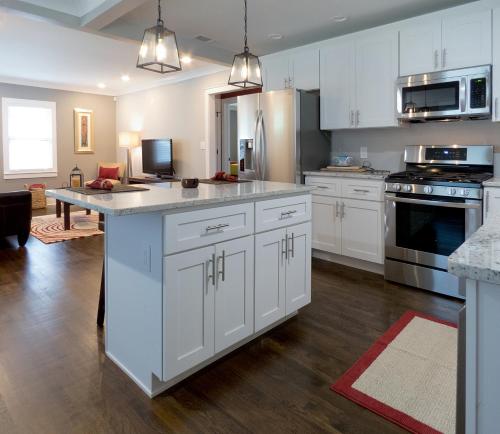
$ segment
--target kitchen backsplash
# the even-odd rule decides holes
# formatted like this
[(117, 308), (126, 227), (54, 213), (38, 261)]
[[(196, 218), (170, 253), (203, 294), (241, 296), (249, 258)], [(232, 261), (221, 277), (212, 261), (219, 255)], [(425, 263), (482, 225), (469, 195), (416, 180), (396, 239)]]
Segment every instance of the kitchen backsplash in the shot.
[(389, 170), (393, 172), (404, 169), (403, 155), (405, 146), (409, 145), (432, 144), (490, 144), (495, 145), (495, 174), (500, 177), (500, 123), (495, 123), (487, 121), (467, 121), (447, 123), (436, 122), (423, 124), (411, 124), (396, 128), (350, 130), (332, 131), (332, 154), (345, 153), (353, 157), (356, 163), (361, 163), (360, 147), (366, 147), (368, 152), (368, 159), (374, 168)]

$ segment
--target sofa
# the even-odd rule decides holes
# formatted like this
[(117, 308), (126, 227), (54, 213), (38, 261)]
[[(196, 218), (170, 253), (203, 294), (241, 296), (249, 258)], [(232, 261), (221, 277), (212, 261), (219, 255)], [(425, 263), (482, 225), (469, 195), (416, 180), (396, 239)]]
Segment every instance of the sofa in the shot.
[(28, 240), (30, 234), (32, 214), (31, 191), (15, 191), (7, 193), (0, 193), (0, 237), (16, 235), (18, 240), (19, 246), (23, 247)]

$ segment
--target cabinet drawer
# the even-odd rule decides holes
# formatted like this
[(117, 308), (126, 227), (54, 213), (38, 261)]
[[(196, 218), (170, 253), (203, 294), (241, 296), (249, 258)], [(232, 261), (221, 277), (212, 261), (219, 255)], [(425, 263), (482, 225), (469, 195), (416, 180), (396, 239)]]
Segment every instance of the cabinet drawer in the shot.
[(332, 177), (320, 176), (307, 176), (304, 184), (318, 187), (313, 192), (314, 195), (335, 196), (341, 196), (341, 179)]
[(377, 201), (383, 201), (384, 187), (384, 182), (377, 180), (344, 179), (342, 181), (342, 198), (363, 199)]
[(169, 215), (164, 217), (164, 254), (169, 254), (216, 243), (230, 239), (249, 235), (254, 232), (254, 205), (251, 203), (195, 211)]
[(256, 232), (261, 232), (311, 220), (311, 195), (296, 196), (278, 199), (262, 201), (255, 204), (255, 208), (256, 219), (255, 223), (256, 227)]

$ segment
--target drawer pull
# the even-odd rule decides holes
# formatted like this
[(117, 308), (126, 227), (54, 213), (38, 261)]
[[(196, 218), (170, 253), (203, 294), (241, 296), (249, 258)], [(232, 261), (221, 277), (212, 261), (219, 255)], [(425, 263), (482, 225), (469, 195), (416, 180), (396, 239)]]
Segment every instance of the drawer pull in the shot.
[(368, 193), (371, 191), (364, 189), (354, 189), (354, 192), (361, 193)]
[(327, 189), (330, 187), (327, 186), (319, 185), (315, 186), (321, 189)]
[(292, 217), (293, 214), (297, 213), (297, 210), (291, 210), (289, 211), (282, 211), (281, 214), (281, 219), (288, 218)]
[(206, 228), (206, 232), (208, 232), (216, 230), (218, 231), (230, 226), (229, 224), (217, 224), (219, 225), (207, 226)]

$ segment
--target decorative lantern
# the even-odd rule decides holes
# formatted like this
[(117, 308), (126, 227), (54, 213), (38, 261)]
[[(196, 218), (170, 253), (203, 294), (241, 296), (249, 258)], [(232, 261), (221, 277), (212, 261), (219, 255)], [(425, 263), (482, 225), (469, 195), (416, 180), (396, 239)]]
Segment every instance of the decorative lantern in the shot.
[(75, 166), (70, 173), (70, 187), (75, 188), (82, 187), (84, 184), (84, 177), (83, 172), (79, 169), (77, 165), (75, 165)]

